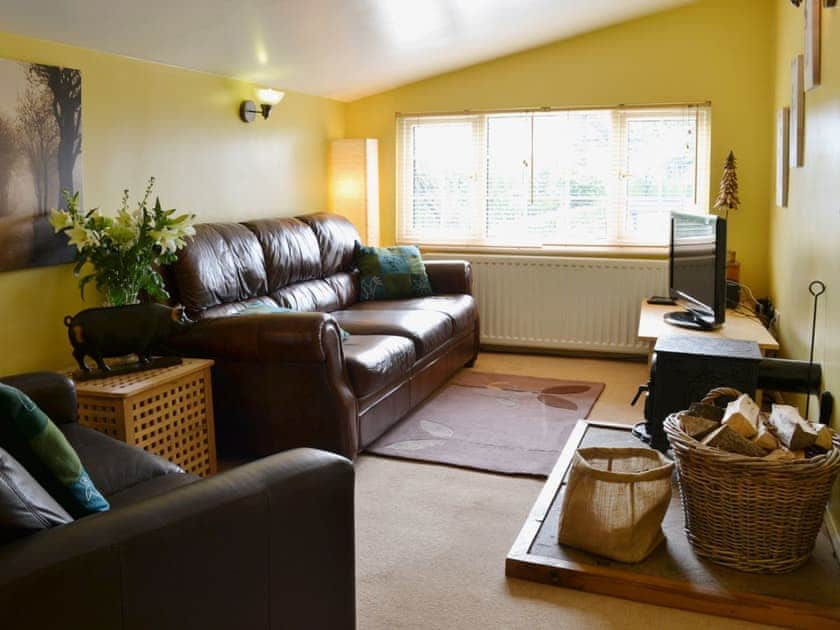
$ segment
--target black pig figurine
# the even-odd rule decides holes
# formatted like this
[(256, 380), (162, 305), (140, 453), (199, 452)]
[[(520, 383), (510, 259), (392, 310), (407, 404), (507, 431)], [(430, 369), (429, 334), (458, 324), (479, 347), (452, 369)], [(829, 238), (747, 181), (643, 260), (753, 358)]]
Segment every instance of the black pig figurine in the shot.
[(136, 353), (143, 364), (149, 363), (151, 349), (164, 342), (172, 335), (194, 323), (187, 318), (183, 305), (174, 308), (155, 303), (142, 303), (122, 306), (85, 309), (74, 316), (65, 317), (64, 322), (67, 327), (74, 358), (85, 373), (90, 371), (84, 360), (86, 355), (93, 358), (100, 370), (107, 372), (111, 369), (105, 364), (104, 359)]

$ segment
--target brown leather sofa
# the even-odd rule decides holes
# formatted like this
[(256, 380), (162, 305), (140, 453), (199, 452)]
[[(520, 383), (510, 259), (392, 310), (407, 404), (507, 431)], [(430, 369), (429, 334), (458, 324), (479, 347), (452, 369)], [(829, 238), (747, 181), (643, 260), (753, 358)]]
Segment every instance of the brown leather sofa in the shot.
[[(425, 263), (434, 295), (430, 297), (369, 302), (358, 302), (358, 277), (353, 265), (354, 243), (360, 239), (353, 225), (338, 215), (316, 214), (291, 218), (199, 225), (194, 240), (180, 253), (179, 260), (167, 270), (167, 283), (174, 302), (182, 303), (197, 324), (171, 342), (175, 353), (215, 359), (213, 379), (218, 445), (223, 452), (263, 455), (295, 447), (311, 446), (336, 452), (352, 458), (465, 365), (471, 365), (478, 353), (478, 315), (471, 291), (471, 268), (466, 261), (437, 261)], [(287, 307), (299, 313), (246, 314), (247, 308), (261, 305)], [(342, 343), (339, 326), (351, 334)]]
[(0, 545), (0, 627), (8, 630), (46, 628), (83, 628), (91, 630), (160, 630), (185, 628), (263, 630), (287, 628), (355, 629), (354, 472), (349, 460), (323, 451), (300, 449), (268, 457), (205, 480), (184, 473), (174, 464), (77, 424), (75, 388), (64, 376), (53, 373), (34, 373), (1, 380), (26, 392), (53, 419), (78, 453), (94, 484), (107, 496), (112, 510), (37, 532)]

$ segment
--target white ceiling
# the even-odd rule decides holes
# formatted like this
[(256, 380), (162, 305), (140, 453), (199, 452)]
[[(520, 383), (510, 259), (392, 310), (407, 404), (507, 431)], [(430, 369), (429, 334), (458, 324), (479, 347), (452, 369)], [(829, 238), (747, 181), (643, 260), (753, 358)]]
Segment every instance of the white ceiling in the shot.
[(409, 82), (686, 3), (690, 0), (236, 0), (0, 0), (0, 30), (243, 79), (260, 84), (349, 101)]

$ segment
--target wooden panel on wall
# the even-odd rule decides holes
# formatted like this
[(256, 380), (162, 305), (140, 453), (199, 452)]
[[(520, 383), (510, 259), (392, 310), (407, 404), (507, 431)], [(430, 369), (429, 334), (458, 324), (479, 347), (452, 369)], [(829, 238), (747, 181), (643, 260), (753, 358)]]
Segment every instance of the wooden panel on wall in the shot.
[(804, 165), (804, 132), (805, 114), (804, 101), (805, 97), (804, 90), (804, 56), (800, 54), (794, 57), (791, 66), (791, 87), (790, 130), (791, 139), (790, 148), (790, 167), (800, 167)]
[(820, 85), (821, 67), (821, 0), (805, 0), (805, 90), (810, 90)]
[(788, 203), (789, 177), (790, 123), (790, 107), (784, 107), (778, 111), (777, 123), (776, 158), (776, 204), (781, 207), (787, 207)]

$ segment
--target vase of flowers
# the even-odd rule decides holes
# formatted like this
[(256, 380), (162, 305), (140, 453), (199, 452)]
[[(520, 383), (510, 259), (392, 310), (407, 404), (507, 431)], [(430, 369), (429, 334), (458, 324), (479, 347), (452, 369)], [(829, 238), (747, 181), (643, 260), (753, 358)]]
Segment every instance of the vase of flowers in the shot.
[[(65, 232), (69, 238), (69, 244), (75, 246), (77, 250), (74, 274), (78, 279), (83, 299), (85, 286), (92, 281), (105, 297), (107, 304), (115, 306), (137, 303), (141, 291), (153, 299), (162, 300), (169, 298), (162, 278), (157, 270), (158, 266), (174, 262), (178, 250), (185, 246), (187, 239), (196, 234), (193, 225), (195, 216), (191, 214), (176, 215), (176, 209), (163, 210), (157, 197), (153, 208), (148, 207), (155, 180), (152, 176), (141, 200), (135, 209), (129, 210), (129, 191), (125, 189), (121, 205), (115, 217), (103, 216), (97, 208), (86, 212), (79, 208), (78, 193), (71, 195), (65, 192), (67, 210), (52, 210), (50, 222), (56, 232)], [(89, 263), (92, 270), (85, 267)]]

